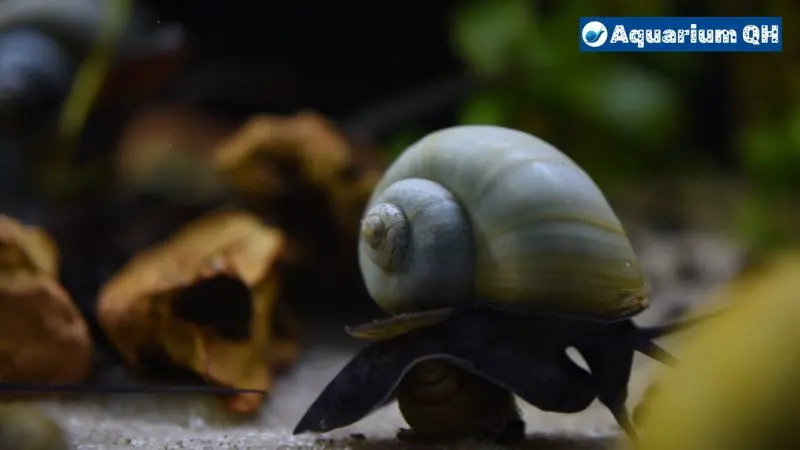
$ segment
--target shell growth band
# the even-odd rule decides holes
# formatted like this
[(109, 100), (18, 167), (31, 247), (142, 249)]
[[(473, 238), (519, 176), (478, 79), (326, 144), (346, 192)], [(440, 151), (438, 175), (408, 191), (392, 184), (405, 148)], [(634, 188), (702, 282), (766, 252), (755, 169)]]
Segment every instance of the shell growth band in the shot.
[(703, 52), (707, 51), (722, 52), (782, 52), (782, 19), (778, 17), (712, 17), (702, 18), (678, 17), (583, 17), (579, 22), (580, 37), (579, 44), (581, 51), (606, 52), (646, 51), (661, 52)]

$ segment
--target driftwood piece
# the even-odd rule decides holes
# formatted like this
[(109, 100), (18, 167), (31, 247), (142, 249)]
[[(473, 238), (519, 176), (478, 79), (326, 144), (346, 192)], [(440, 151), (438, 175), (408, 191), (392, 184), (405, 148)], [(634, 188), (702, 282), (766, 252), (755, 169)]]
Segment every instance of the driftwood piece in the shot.
[[(146, 369), (148, 355), (156, 352), (165, 356), (174, 364), (195, 373), (211, 384), (270, 391), (274, 372), (291, 365), (298, 352), (297, 343), (289, 338), (278, 338), (272, 331), (275, 308), (279, 293), (280, 273), (277, 268), (283, 253), (285, 240), (281, 231), (264, 225), (257, 217), (243, 211), (221, 211), (199, 218), (163, 242), (136, 254), (101, 290), (97, 304), (99, 323), (127, 361), (138, 369)], [(247, 393), (224, 399), (226, 407), (233, 412), (250, 413), (258, 411), (264, 396)]]

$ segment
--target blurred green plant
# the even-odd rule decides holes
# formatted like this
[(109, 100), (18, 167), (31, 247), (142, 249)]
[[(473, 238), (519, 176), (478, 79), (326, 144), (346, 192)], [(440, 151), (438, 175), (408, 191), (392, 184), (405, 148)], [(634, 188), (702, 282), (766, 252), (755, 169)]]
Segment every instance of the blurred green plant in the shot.
[(117, 44), (130, 18), (133, 0), (110, 0), (104, 3), (105, 18), (99, 30), (95, 42), (76, 73), (73, 85), (64, 102), (59, 118), (56, 151), (51, 159), (44, 164), (39, 174), (40, 184), (45, 192), (55, 198), (65, 198), (83, 189), (91, 189), (105, 176), (103, 161), (95, 161), (85, 167), (79, 167), (75, 160), (78, 142), (92, 108), (101, 90), (107, 74), (115, 56)]
[(740, 143), (740, 151), (746, 175), (753, 181), (753, 188), (743, 201), (740, 214), (740, 227), (745, 239), (759, 248), (770, 250), (776, 249), (788, 242), (797, 241), (798, 224), (800, 224), (800, 212), (797, 207), (800, 202), (800, 124), (800, 104), (795, 104), (785, 117), (774, 120), (769, 120), (753, 123), (742, 131)]
[[(737, 0), (730, 2), (707, 0), (692, 5), (695, 12), (688, 12), (685, 5), (658, 0), (648, 2), (568, 0), (532, 2), (528, 0), (465, 0), (452, 19), (453, 45), (472, 70), (494, 81), (493, 87), (470, 98), (463, 110), (460, 122), (501, 124), (529, 131), (557, 145), (588, 170), (600, 185), (686, 176), (699, 170), (742, 174), (751, 183), (750, 196), (741, 199), (738, 226), (747, 242), (764, 249), (798, 236), (785, 222), (796, 224), (782, 209), (800, 202), (800, 136), (800, 60), (797, 49), (798, 31), (787, 28), (783, 33), (785, 54), (630, 53), (580, 53), (576, 34), (579, 16), (782, 16), (784, 24), (800, 20), (800, 8), (787, 0), (774, 0), (758, 4)], [(721, 167), (720, 161), (733, 160), (733, 167)]]
[(586, 1), (574, 0), (561, 3), (557, 10), (546, 16), (537, 12), (530, 1), (508, 0), (500, 2), (475, 1), (467, 3), (456, 15), (453, 28), (456, 47), (465, 60), (480, 74), (496, 80), (496, 87), (477, 96), (466, 105), (462, 118), (463, 123), (483, 123), (506, 124), (533, 131), (565, 148), (579, 163), (587, 165), (601, 179), (605, 176), (637, 176), (645, 166), (650, 170), (661, 170), (669, 161), (665, 159), (659, 160), (660, 150), (681, 125), (679, 87), (657, 71), (615, 55), (579, 53), (575, 36), (576, 20)]

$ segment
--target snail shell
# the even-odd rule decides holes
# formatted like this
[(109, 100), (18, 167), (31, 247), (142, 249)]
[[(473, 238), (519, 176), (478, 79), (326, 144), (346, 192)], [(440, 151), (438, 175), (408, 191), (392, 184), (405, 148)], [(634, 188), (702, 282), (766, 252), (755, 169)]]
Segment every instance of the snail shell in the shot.
[(363, 215), (359, 247), (359, 264), (364, 282), (375, 303), (390, 313), (401, 314), (474, 303), (519, 313), (545, 312), (574, 314), (609, 320), (633, 315), (647, 307), (649, 288), (623, 227), (597, 185), (583, 169), (556, 148), (532, 135), (499, 126), (458, 126), (431, 133), (411, 146), (390, 166), (374, 190)]
[(420, 435), (457, 436), (507, 433), (512, 430), (524, 435), (524, 424), (516, 429), (510, 428), (523, 423), (513, 396), (509, 391), (489, 381), (472, 374), (443, 360), (435, 359), (420, 362), (409, 371), (398, 388), (397, 398), (399, 410), (413, 432)]

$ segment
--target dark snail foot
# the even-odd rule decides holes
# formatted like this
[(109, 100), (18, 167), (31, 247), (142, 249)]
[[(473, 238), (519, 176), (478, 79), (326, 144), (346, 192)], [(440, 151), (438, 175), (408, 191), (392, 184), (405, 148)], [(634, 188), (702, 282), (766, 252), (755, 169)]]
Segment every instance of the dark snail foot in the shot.
[[(596, 397), (609, 409), (619, 424), (635, 442), (636, 438), (625, 404), (634, 353), (638, 351), (667, 364), (674, 364), (676, 359), (652, 340), (683, 328), (677, 325), (650, 329), (640, 329), (630, 320), (603, 322), (556, 316), (510, 314), (483, 308), (471, 308), (455, 311), (443, 322), (373, 343), (354, 357), (326, 387), (295, 428), (294, 433), (324, 432), (349, 425), (361, 419), (379, 407), (393, 400), (399, 383), (412, 367), (422, 361), (434, 358), (442, 359), (497, 384), (543, 411), (569, 413), (583, 411)], [(591, 373), (576, 365), (565, 353), (570, 346), (576, 348), (586, 361)]]
[[(535, 340), (523, 335), (530, 330), (526, 323), (509, 324), (502, 314), (481, 310), (470, 309), (453, 314), (447, 321), (374, 343), (355, 356), (326, 387), (309, 409), (294, 430), (295, 434), (306, 432), (324, 432), (349, 425), (361, 419), (382, 405), (393, 400), (399, 383), (413, 366), (428, 359), (442, 359), (510, 391), (529, 403), (545, 411), (568, 413), (584, 410), (597, 396), (590, 374), (572, 361), (565, 353), (565, 342), (551, 341), (552, 331), (547, 326)], [(504, 345), (518, 341), (522, 345)]]

